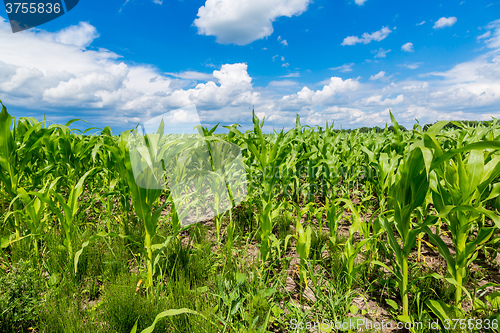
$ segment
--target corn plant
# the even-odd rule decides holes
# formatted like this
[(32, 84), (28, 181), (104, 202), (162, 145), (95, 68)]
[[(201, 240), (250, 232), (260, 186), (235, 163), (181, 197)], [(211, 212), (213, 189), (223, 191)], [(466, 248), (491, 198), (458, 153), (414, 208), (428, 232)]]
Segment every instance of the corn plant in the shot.
[(326, 198), (324, 208), (326, 212), (326, 217), (329, 233), (329, 238), (332, 244), (336, 246), (339, 224), (340, 220), (342, 217), (342, 211), (334, 201), (327, 197)]
[[(491, 238), (496, 228), (486, 226), (485, 217), (491, 219), (497, 227), (500, 227), (500, 219), (496, 213), (485, 208), (485, 201), (497, 198), (500, 194), (500, 186), (496, 182), (500, 173), (500, 155), (494, 150), (487, 153), (485, 148), (500, 149), (500, 144), (495, 141), (488, 141), (478, 142), (444, 152), (432, 132), (424, 137), (428, 146), (434, 150), (434, 158), (431, 168), (433, 179), (431, 183), (433, 202), (439, 215), (448, 225), (456, 252), (454, 257), (439, 235), (432, 232), (427, 227), (425, 230), (447, 263), (447, 269), (451, 276), (452, 283), (456, 286), (455, 301), (457, 307), (461, 308), (463, 286), (466, 269), (477, 256), (481, 246)], [(463, 155), (468, 152), (467, 156)]]
[[(412, 221), (412, 214), (416, 208), (420, 207), (425, 201), (429, 185), (425, 164), (423, 151), (419, 148), (415, 148), (410, 152), (407, 160), (403, 161), (398, 170), (397, 180), (390, 189), (393, 213), (392, 224), (384, 215), (381, 219), (381, 224), (386, 233), (389, 245), (394, 252), (394, 270), (391, 270), (396, 278), (403, 304), (403, 310), (400, 319), (406, 321), (410, 321), (408, 309), (409, 304), (408, 299), (408, 279), (409, 269), (408, 262), (410, 253), (416, 244), (416, 239), (423, 226), (432, 224), (438, 219), (434, 216), (428, 215), (426, 220), (419, 226), (415, 227)], [(393, 231), (394, 226), (402, 243), (401, 247)]]
[(268, 144), (262, 132), (261, 128), (265, 121), (260, 122), (254, 112), (253, 115), (253, 126), (254, 124), (253, 136), (249, 137), (244, 135), (234, 126), (227, 128), (246, 143), (246, 148), (256, 162), (256, 166), (260, 171), (263, 178), (261, 190), (259, 195), (262, 206), (262, 211), (259, 217), (260, 237), (261, 241), (260, 246), (260, 251), (262, 263), (262, 271), (270, 254), (271, 242), (270, 236), (273, 228), (273, 220), (279, 213), (280, 209), (280, 205), (275, 203), (273, 192), (274, 188), (278, 183), (279, 179), (276, 174), (276, 170), (278, 170), (280, 165), (285, 164), (285, 160), (290, 148), (284, 141), (285, 135), (281, 131), (275, 138), (272, 147), (268, 148)]
[(300, 221), (301, 220), (297, 220), (296, 227), (296, 236), (295, 234), (296, 242), (296, 250), (300, 257), (300, 261), (299, 274), (301, 282), (303, 286), (307, 287), (307, 260), (309, 257), (311, 245), (311, 241), (312, 229), (309, 224), (305, 229)]
[[(349, 199), (339, 198), (334, 201), (334, 203), (343, 203), (352, 213), (350, 217), (351, 221), (351, 224), (349, 228), (349, 235), (343, 247), (342, 257), (345, 265), (346, 273), (347, 289), (351, 288), (356, 275), (359, 271), (364, 263), (362, 263), (356, 266), (355, 261), (361, 250), (365, 247), (366, 252), (369, 253), (370, 249), (370, 243), (373, 239), (370, 235), (370, 223), (362, 218), (352, 202)], [(357, 242), (354, 241), (355, 232), (363, 236), (363, 239)]]
[[(32, 198), (26, 190), (22, 188), (18, 188), (19, 195), (15, 198), (14, 198), (10, 204), (10, 208), (15, 204), (17, 200), (21, 200), (24, 205), (23, 210), (15, 211), (9, 208), (10, 212), (5, 217), (6, 220), (11, 214), (21, 214), (25, 213), (25, 217), (23, 220), (27, 223), (29, 235), (33, 238), (34, 252), (35, 260), (38, 260), (39, 254), (38, 241), (41, 239), (44, 232), (44, 228), (47, 217), (44, 213), (45, 209), (45, 202), (36, 196)], [(47, 193), (53, 190), (60, 178), (56, 178), (55, 180), (46, 184), (38, 193)]]
[(76, 218), (79, 211), (79, 198), (84, 191), (85, 181), (88, 176), (92, 174), (95, 170), (91, 169), (84, 174), (79, 180), (75, 187), (70, 190), (67, 199), (53, 189), (44, 193), (45, 192), (29, 192), (28, 194), (36, 197), (47, 205), (56, 216), (59, 221), (64, 237), (63, 243), (68, 252), (69, 261), (72, 262), (75, 258), (74, 253), (75, 243), (78, 239), (78, 228)]
[[(130, 130), (121, 134), (117, 142), (106, 147), (113, 155), (118, 170), (120, 175), (127, 183), (132, 198), (135, 211), (144, 224), (145, 236), (143, 245), (146, 252), (147, 287), (151, 295), (153, 288), (153, 249), (160, 247), (153, 244), (153, 238), (156, 234), (157, 230), (158, 220), (162, 210), (169, 202), (167, 202), (158, 207), (154, 207), (161, 193), (161, 189), (154, 185), (158, 183), (158, 170), (153, 170), (147, 167), (144, 173), (140, 175), (138, 179), (135, 179), (131, 160), (129, 144), (130, 140)], [(145, 146), (141, 152), (146, 159), (149, 156), (158, 156), (156, 150), (150, 155), (147, 148), (156, 149), (159, 137), (157, 136), (150, 136), (149, 147)], [(137, 185), (142, 183), (143, 187)], [(139, 162), (142, 159), (138, 158)]]
[[(8, 113), (6, 108), (1, 101), (2, 109), (0, 113), (0, 180), (5, 191), (11, 200), (15, 198), (18, 194), (18, 189), (21, 176), (21, 170), (19, 170), (18, 166), (20, 158), (20, 151), (17, 150), (18, 146), (15, 139), (16, 124), (12, 117)], [(21, 234), (21, 226), (17, 213), (15, 216), (14, 226), (16, 238), (19, 238)], [(19, 209), (19, 204), (15, 200), (13, 210), (18, 211)], [(11, 126), (13, 127), (11, 132)]]

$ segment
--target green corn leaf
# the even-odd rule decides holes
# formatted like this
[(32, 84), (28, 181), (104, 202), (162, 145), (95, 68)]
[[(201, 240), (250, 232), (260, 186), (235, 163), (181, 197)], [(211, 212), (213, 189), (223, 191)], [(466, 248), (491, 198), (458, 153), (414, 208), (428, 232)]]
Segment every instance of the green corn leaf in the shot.
[(437, 235), (431, 232), (431, 230), (426, 226), (422, 226), (422, 230), (427, 233), (427, 234), (431, 240), (432, 243), (437, 246), (440, 253), (446, 261), (447, 263), (447, 267), (449, 272), (454, 276), (456, 275), (456, 262), (452, 255), (451, 254), (448, 247), (441, 238)]
[(467, 164), (467, 173), (469, 176), (469, 181), (470, 181), (469, 185), (471, 189), (475, 189), (480, 183), (483, 177), (484, 171), (484, 150), (472, 150), (469, 154)]
[(152, 333), (154, 330), (156, 323), (161, 319), (165, 317), (172, 316), (174, 316), (182, 314), (192, 314), (200, 316), (208, 320), (205, 316), (196, 311), (186, 308), (183, 308), (179, 309), (175, 309), (167, 310), (162, 312), (157, 315), (154, 321), (150, 326), (140, 332), (143, 333)]
[(500, 141), (482, 141), (480, 142), (476, 142), (457, 149), (453, 149), (448, 151), (434, 160), (431, 166), (430, 170), (432, 171), (443, 163), (449, 160), (458, 154), (464, 152), (473, 150), (490, 149), (500, 149)]
[(429, 300), (425, 303), (433, 313), (444, 323), (445, 321), (452, 322), (452, 319), (455, 319), (460, 318), (457, 313), (457, 308), (451, 305), (449, 305), (442, 301), (438, 300)]

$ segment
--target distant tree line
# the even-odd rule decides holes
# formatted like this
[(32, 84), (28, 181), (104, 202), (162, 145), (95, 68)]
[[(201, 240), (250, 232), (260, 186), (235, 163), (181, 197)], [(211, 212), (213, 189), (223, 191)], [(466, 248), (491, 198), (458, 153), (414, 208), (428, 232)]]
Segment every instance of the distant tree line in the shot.
[[(451, 121), (442, 128), (445, 129), (461, 129), (471, 127), (476, 127), (481, 126), (488, 127), (492, 125), (497, 120), (482, 121), (478, 121), (462, 120), (460, 121)], [(356, 131), (360, 133), (370, 133), (374, 131), (377, 133), (383, 133), (386, 129), (376, 126), (374, 127), (362, 127), (355, 129), (336, 129), (332, 131), (337, 132), (343, 132), (350, 133)], [(391, 132), (395, 131), (394, 130), (393, 124), (387, 127), (387, 131)], [(430, 123), (432, 124), (427, 124), (423, 126), (423, 130), (426, 130), (435, 123)], [(399, 129), (403, 132), (409, 131), (403, 126), (399, 124)]]
[[(476, 127), (481, 126), (488, 127), (492, 125), (497, 120), (482, 121), (478, 121), (463, 120), (459, 121), (450, 121), (446, 126), (445, 124), (444, 129), (460, 129), (470, 127)], [(426, 124), (422, 129), (426, 130), (431, 126), (434, 124)]]

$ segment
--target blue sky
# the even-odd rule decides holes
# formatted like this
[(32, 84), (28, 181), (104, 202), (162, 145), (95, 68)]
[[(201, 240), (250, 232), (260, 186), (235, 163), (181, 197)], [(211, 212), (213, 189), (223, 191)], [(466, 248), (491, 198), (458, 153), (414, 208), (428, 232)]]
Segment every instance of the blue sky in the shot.
[(468, 1), (296, 0), (210, 0), (204, 1), (152, 0), (102, 1), (82, 0), (73, 10), (59, 18), (36, 28), (13, 34), (2, 9), (0, 27), (0, 98), (14, 116), (32, 116), (58, 122), (80, 117), (99, 127), (110, 125), (116, 132), (134, 127), (137, 123), (178, 108), (195, 105), (204, 124), (250, 124), (252, 106), (260, 117), (266, 117), (266, 129), (292, 127), (297, 113), (305, 124), (322, 125), (335, 121), (335, 127), (384, 126), (389, 120), (389, 108), (403, 125), (411, 127), (417, 118), (421, 123), (461, 119), (485, 120), (500, 116), (500, 1)]

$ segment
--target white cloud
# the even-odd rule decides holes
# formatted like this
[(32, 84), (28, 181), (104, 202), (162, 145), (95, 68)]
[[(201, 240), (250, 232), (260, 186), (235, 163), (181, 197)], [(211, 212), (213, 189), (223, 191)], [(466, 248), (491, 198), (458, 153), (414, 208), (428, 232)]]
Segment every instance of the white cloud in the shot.
[(426, 23), (426, 21), (424, 20), (420, 22), (415, 25), (420, 26)]
[(352, 67), (356, 64), (352, 63), (348, 63), (350, 64), (344, 64), (340, 66), (332, 68), (330, 69), (333, 70), (337, 70), (341, 72), (345, 73), (353, 71)]
[(380, 71), (380, 72), (374, 75), (370, 76), (370, 80), (378, 80), (384, 78), (386, 73), (385, 71)]
[(332, 106), (317, 112), (309, 111), (304, 117), (304, 123), (323, 126), (328, 121), (331, 125), (334, 121), (339, 126), (351, 127), (352, 126), (383, 126), (389, 118), (389, 113), (387, 110), (381, 111), (369, 111), (358, 108), (346, 107)]
[(366, 105), (374, 105), (391, 106), (395, 105), (402, 104), (404, 100), (404, 96), (401, 94), (396, 97), (392, 99), (388, 98), (384, 99), (381, 98), (384, 98), (380, 95), (375, 95), (361, 100), (362, 103)]
[[(44, 77), (44, 74), (39, 70), (35, 68), (21, 67), (15, 68), (17, 69), (10, 68), (14, 74), (7, 80), (0, 82), (0, 91), (8, 92), (14, 92), (15, 89), (17, 94), (21, 93), (21, 94), (25, 93), (22, 91), (28, 88), (28, 92), (32, 88), (31, 83)], [(5, 71), (3, 74), (6, 75)]]
[(220, 107), (226, 105), (238, 106), (245, 103), (250, 105), (258, 102), (259, 98), (259, 94), (252, 91), (252, 80), (247, 71), (247, 65), (242, 63), (228, 64), (223, 65), (220, 71), (214, 71), (213, 74), (218, 80), (220, 84), (219, 86), (213, 81), (198, 84), (195, 88), (187, 90), (180, 89), (173, 92), (166, 100), (176, 105), (203, 104)]
[[(1, 20), (0, 25), (0, 43), (10, 46), (0, 53), (0, 91), (2, 98), (11, 105), (29, 108), (35, 105), (41, 109), (57, 111), (68, 106), (76, 110), (93, 109), (112, 110), (121, 112), (123, 116), (111, 118), (111, 122), (127, 121), (129, 114), (146, 116), (151, 112), (164, 112), (170, 108), (187, 105), (195, 103), (199, 106), (220, 108), (245, 104), (251, 105), (259, 102), (259, 93), (254, 91), (251, 78), (248, 73), (246, 64), (225, 64), (211, 74), (187, 71), (165, 75), (153, 66), (141, 65), (128, 65), (118, 60), (120, 56), (106, 50), (95, 51), (86, 49), (84, 45), (88, 44), (96, 33), (95, 28), (84, 22), (54, 33), (27, 31), (21, 34), (12, 34), (7, 24)], [(197, 81), (205, 81), (188, 90)]]
[[(131, 127), (140, 120), (179, 107), (195, 104), (203, 120), (227, 124), (231, 122), (248, 123), (252, 107), (268, 120), (266, 130), (293, 125), (296, 112), (300, 114), (306, 124), (324, 125), (326, 120), (347, 127), (384, 125), (389, 119), (387, 108), (391, 108), (399, 122), (410, 127), (416, 117), (424, 124), (443, 119), (488, 119), (492, 116), (500, 117), (500, 21), (491, 22), (484, 28), (491, 33), (478, 41), (485, 46), (483, 55), (438, 73), (425, 73), (399, 82), (383, 71), (372, 75), (367, 83), (360, 83), (360, 78), (348, 78), (332, 77), (325, 81), (307, 86), (300, 82), (285, 79), (272, 81), (264, 87), (254, 86), (247, 63), (224, 64), (211, 73), (184, 71), (164, 73), (152, 65), (135, 65), (122, 61), (120, 56), (107, 50), (96, 50), (83, 46), (98, 32), (86, 34), (81, 32), (92, 31), (82, 23), (55, 33), (33, 30), (13, 35), (7, 23), (0, 19), (0, 45), (9, 45), (0, 51), (0, 95), (9, 108), (24, 107), (38, 116), (40, 111), (46, 112), (48, 119), (62, 122), (77, 115), (73, 112), (85, 113), (79, 117), (100, 125), (124, 126)], [(335, 70), (351, 70), (354, 64), (344, 64)], [(300, 73), (294, 72), (283, 76), (289, 78), (300, 77)], [(398, 65), (416, 69), (421, 63)], [(288, 64), (277, 55), (276, 62), (283, 65)]]
[(374, 54), (375, 54), (374, 58), (385, 58), (387, 54), (388, 53), (392, 51), (390, 50), (385, 50), (382, 48), (377, 49), (379, 50), (374, 50), (370, 51)]
[[(119, 10), (119, 12), (123, 12), (122, 11), (127, 4), (133, 0), (125, 0), (125, 1), (122, 5)], [(152, 0), (153, 3), (161, 5), (163, 4), (163, 0)]]
[(461, 105), (462, 108), (471, 107), (480, 107), (500, 103), (500, 56), (491, 53), (479, 57), (473, 60), (461, 63), (446, 72), (432, 73), (435, 75), (444, 78), (444, 87), (431, 93), (431, 97), (435, 100), (438, 105), (445, 105), (450, 102), (453, 105)]
[(411, 84), (405, 85), (401, 88), (404, 90), (419, 90), (426, 89), (429, 87), (429, 83), (427, 82), (416, 82)]
[(497, 19), (486, 26), (487, 29), (491, 30), (487, 32), (492, 32), (485, 38), (487, 38), (486, 43), (489, 48), (500, 48), (500, 19)]
[(356, 4), (361, 6), (365, 4), (364, 3), (368, 0), (355, 0), (355, 2)]
[(237, 1), (231, 0), (206, 0), (205, 5), (199, 8), (198, 13), (198, 18), (194, 20), (194, 24), (198, 29), (198, 34), (204, 35), (215, 36), (218, 43), (225, 44), (230, 44), (245, 45), (257, 40), (270, 36), (273, 31), (273, 27), (272, 23), (279, 17), (283, 16), (290, 17), (301, 14), (306, 11), (310, 0), (241, 0)]
[(277, 40), (281, 42), (280, 43), (284, 45), (285, 46), (289, 45), (288, 44), (287, 41), (280, 36), (278, 36)]
[(339, 77), (331, 77), (330, 82), (324, 86), (322, 90), (313, 91), (307, 87), (302, 88), (302, 90), (297, 93), (293, 95), (288, 95), (283, 97), (283, 102), (287, 102), (296, 103), (294, 102), (309, 104), (324, 103), (330, 101), (334, 97), (339, 94), (350, 91), (356, 91), (360, 86), (360, 82), (356, 79), (350, 79), (344, 80)]
[(71, 105), (78, 104), (83, 102), (90, 106), (99, 108), (103, 106), (102, 99), (100, 95), (102, 93), (116, 91), (122, 88), (123, 82), (128, 74), (128, 68), (123, 62), (109, 67), (100, 72), (94, 72), (84, 75), (72, 78), (66, 81), (61, 81), (57, 86), (46, 89), (43, 93), (43, 100), (51, 103), (55, 103), (67, 105)]
[(86, 47), (90, 45), (99, 35), (95, 27), (86, 22), (81, 22), (77, 25), (71, 26), (60, 31), (52, 35), (55, 41), (63, 44), (79, 46), (80, 47)]
[(299, 77), (301, 76), (300, 73), (296, 72), (292, 72), (294, 73), (290, 73), (282, 76), (280, 76), (285, 78), (290, 77)]
[(271, 87), (294, 87), (298, 85), (298, 82), (290, 80), (279, 80), (275, 81), (270, 81), (268, 85)]
[(455, 17), (451, 17), (445, 18), (447, 17), (442, 17), (437, 21), (436, 21), (433, 27), (434, 29), (438, 29), (452, 26), (457, 22), (457, 18)]
[(478, 40), (485, 39), (485, 38), (489, 38), (491, 35), (491, 31), (488, 31), (484, 33), (477, 37)]
[(211, 73), (205, 73), (194, 71), (182, 71), (178, 73), (172, 73), (168, 72), (164, 74), (166, 74), (177, 78), (188, 80), (194, 80), (198, 81), (209, 80), (213, 80), (214, 78), (213, 74)]
[(373, 41), (380, 41), (386, 38), (392, 31), (387, 27), (381, 27), (383, 28), (378, 31), (374, 32), (370, 34), (368, 33), (363, 33), (362, 37), (361, 38), (356, 36), (349, 36), (345, 38), (341, 45), (345, 46), (346, 45), (354, 45), (360, 43), (367, 44), (372, 42)]
[(419, 68), (422, 64), (421, 62), (418, 62), (414, 63), (399, 65), (405, 67), (409, 69), (414, 69), (412, 70)]
[(414, 52), (414, 47), (413, 43), (409, 42), (402, 45), (401, 49), (406, 52)]

